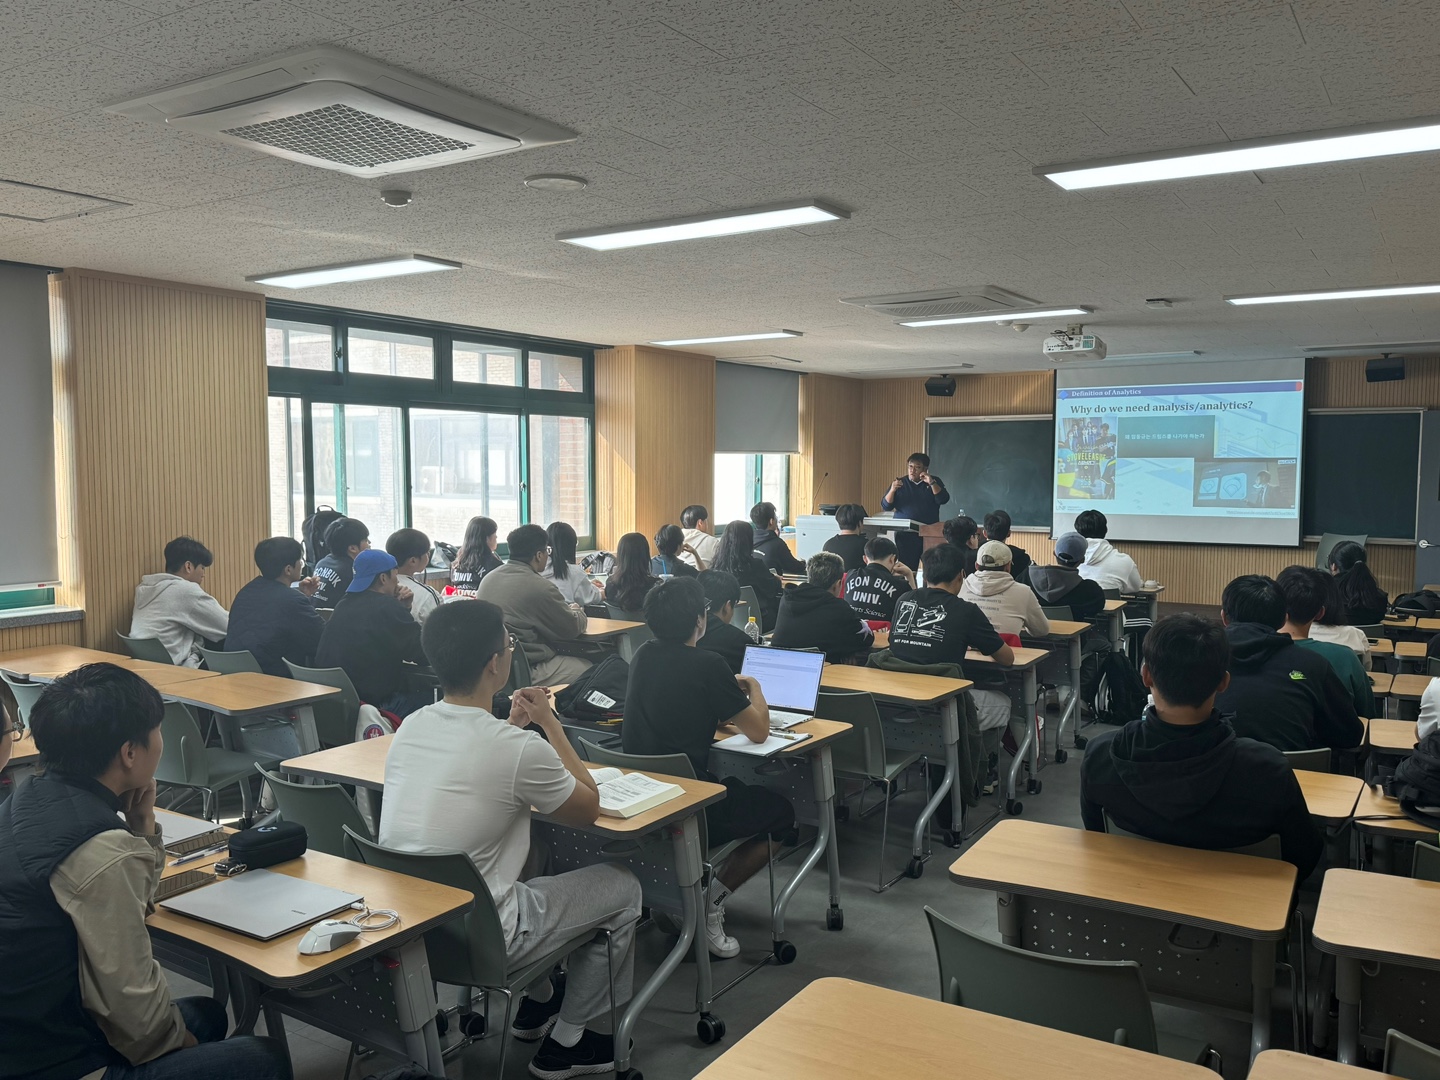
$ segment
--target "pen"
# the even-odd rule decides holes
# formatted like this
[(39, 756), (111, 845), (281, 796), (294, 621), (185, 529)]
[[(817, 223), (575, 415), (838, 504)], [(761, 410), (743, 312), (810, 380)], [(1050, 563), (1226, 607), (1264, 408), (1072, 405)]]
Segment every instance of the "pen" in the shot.
[(228, 848), (228, 840), (185, 855), (175, 860), (171, 865), (180, 866), (223, 851)]

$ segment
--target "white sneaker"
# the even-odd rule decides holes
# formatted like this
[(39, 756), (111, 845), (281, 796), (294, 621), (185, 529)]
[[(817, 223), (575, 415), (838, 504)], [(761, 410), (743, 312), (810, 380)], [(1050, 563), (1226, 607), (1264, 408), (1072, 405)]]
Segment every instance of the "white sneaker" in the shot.
[(712, 904), (706, 918), (706, 930), (709, 950), (712, 956), (719, 958), (732, 958), (740, 953), (740, 945), (737, 939), (726, 934), (724, 928), (724, 908)]

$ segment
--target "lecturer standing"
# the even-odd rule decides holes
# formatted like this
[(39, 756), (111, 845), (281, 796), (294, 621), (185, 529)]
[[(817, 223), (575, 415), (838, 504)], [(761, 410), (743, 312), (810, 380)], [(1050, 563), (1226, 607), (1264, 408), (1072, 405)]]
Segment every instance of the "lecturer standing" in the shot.
[[(907, 519), (924, 524), (936, 524), (940, 519), (940, 506), (950, 501), (950, 494), (944, 487), (943, 482), (929, 474), (930, 457), (925, 453), (915, 452), (907, 460), (907, 476), (895, 478), (881, 501), (882, 510), (893, 511), (897, 518)], [(896, 530), (895, 538), (899, 559), (913, 570), (919, 568), (923, 542), (919, 533), (908, 530)]]

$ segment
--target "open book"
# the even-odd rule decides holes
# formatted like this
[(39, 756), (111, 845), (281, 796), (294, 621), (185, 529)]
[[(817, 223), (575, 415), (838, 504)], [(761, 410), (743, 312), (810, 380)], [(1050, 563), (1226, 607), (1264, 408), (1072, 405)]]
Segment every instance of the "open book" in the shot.
[(765, 742), (755, 743), (742, 733), (722, 740), (715, 744), (717, 748), (748, 755), (767, 757), (791, 748), (795, 744), (811, 737), (808, 733), (772, 730)]
[(629, 818), (680, 796), (684, 793), (680, 786), (655, 779), (641, 773), (625, 774), (614, 768), (601, 768), (591, 772), (599, 787), (600, 812), (602, 816)]

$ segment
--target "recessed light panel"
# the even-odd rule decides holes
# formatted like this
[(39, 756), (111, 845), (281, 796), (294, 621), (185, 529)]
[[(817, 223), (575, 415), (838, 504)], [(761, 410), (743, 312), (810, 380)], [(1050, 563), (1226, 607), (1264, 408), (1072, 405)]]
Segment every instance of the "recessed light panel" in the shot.
[(295, 289), (457, 269), (461, 267), (460, 263), (417, 255), (405, 255), (373, 260), (277, 272), (249, 277), (245, 280), (255, 283)]
[(670, 219), (653, 222), (558, 234), (556, 239), (594, 250), (603, 251), (686, 240), (725, 236), (805, 225), (848, 218), (848, 212), (814, 200), (810, 200)]
[(651, 341), (650, 344), (662, 346), (680, 346), (788, 338), (804, 336), (801, 332), (786, 330), (778, 330), (745, 334)]
[(922, 327), (1007, 322), (1042, 318), (1087, 315), (1093, 313), (1093, 309), (1085, 307), (1066, 307), (1029, 310), (1005, 310), (976, 315), (970, 315), (908, 321), (902, 321), (899, 325), (910, 327)]
[(1228, 296), (1224, 298), (1227, 303), (1237, 306), (1245, 306), (1302, 302), (1339, 301), (1429, 295), (1440, 294), (1440, 284), (1412, 284), (1406, 285), (1356, 288), (1256, 295)]

